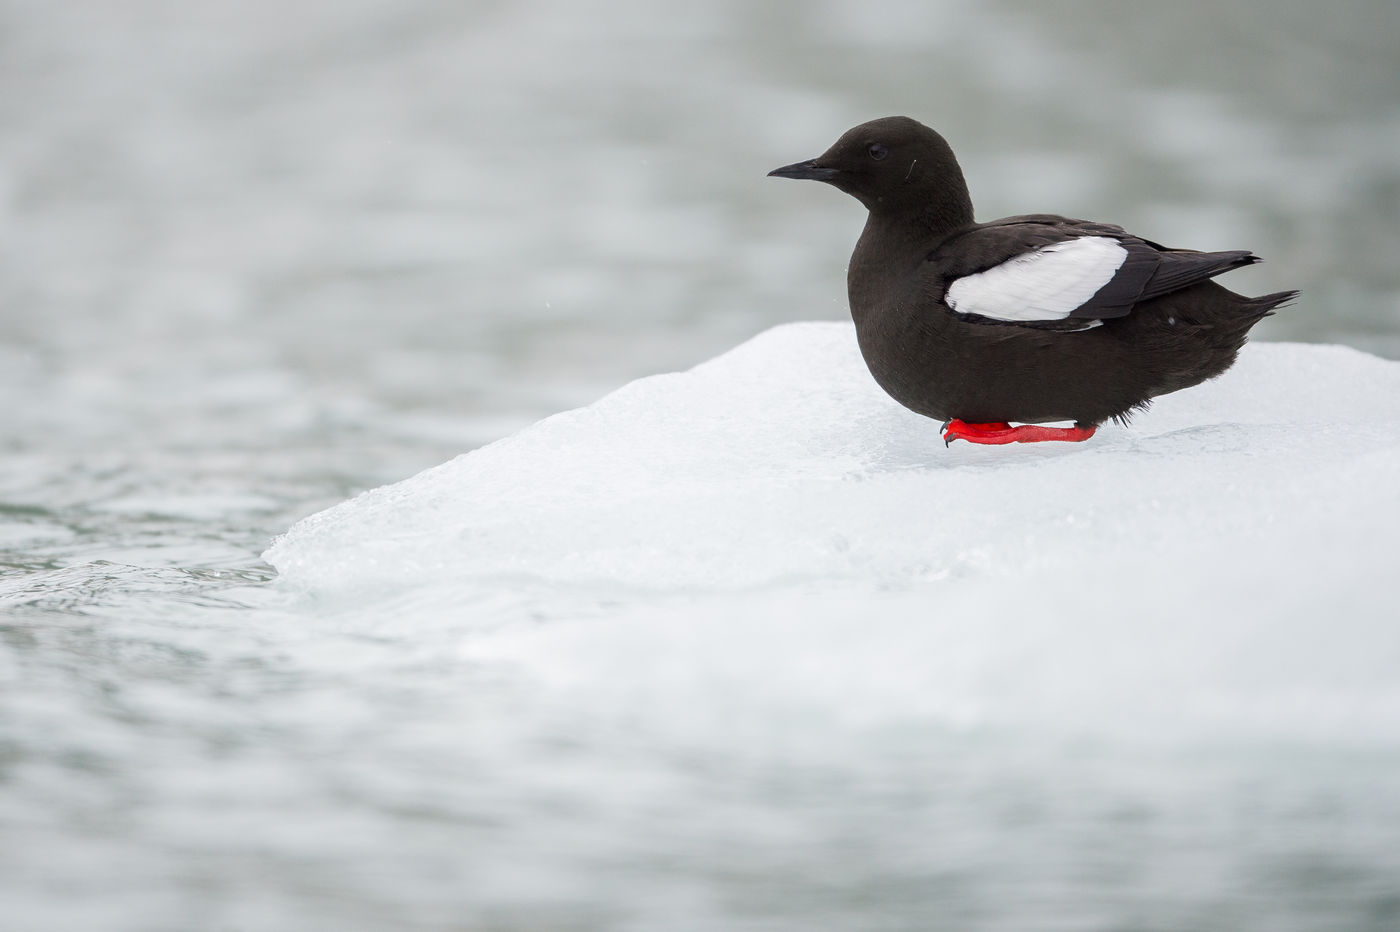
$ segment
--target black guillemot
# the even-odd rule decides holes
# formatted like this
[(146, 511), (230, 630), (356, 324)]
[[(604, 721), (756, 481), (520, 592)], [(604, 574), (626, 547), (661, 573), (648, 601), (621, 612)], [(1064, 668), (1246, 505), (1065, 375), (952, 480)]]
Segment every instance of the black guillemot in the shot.
[[(909, 117), (888, 117), (853, 127), (820, 157), (772, 170), (771, 176), (824, 181), (857, 198), (870, 212), (849, 264), (848, 293), (861, 353), (877, 383), (906, 408), (944, 423), (942, 438), (993, 444), (1087, 439), (1109, 418), (1122, 423), (1154, 397), (1196, 385), (1231, 367), (1252, 326), (1298, 293), (1290, 290), (1255, 298), (1239, 296), (1209, 279), (1260, 260), (1247, 250), (1204, 252), (1163, 247), (1112, 225), (1038, 213), (977, 224), (960, 166), (943, 136)], [(1074, 427), (1041, 426), (1056, 421), (1074, 421)]]

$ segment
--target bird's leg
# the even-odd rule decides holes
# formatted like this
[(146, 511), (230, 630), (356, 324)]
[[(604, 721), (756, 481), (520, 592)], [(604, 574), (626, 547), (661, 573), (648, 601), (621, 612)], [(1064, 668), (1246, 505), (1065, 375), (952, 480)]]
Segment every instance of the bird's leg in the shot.
[(1095, 425), (1082, 426), (1077, 424), (1073, 427), (1063, 428), (1046, 427), (1039, 425), (1021, 425), (1014, 427), (1005, 422), (983, 423), (966, 423), (958, 419), (952, 419), (943, 425), (941, 432), (946, 445), (951, 445), (952, 440), (959, 439), (982, 444), (999, 444), (1052, 441), (1080, 442), (1091, 438), (1097, 430)]

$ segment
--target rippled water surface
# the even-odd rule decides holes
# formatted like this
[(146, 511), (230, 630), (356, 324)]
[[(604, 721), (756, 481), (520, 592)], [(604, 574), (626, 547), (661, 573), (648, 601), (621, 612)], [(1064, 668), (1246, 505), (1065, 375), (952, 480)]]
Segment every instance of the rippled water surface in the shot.
[(471, 590), (452, 614), (403, 601), (390, 613), (322, 612), (281, 588), (259, 554), (294, 521), (365, 489), (400, 479), (643, 375), (691, 366), (778, 322), (844, 317), (844, 264), (861, 222), (858, 205), (833, 193), (763, 178), (769, 168), (818, 154), (848, 125), (903, 112), (940, 128), (960, 155), (982, 217), (1045, 210), (1115, 221), (1150, 239), (1199, 248), (1252, 248), (1269, 261), (1229, 278), (1242, 292), (1302, 288), (1304, 299), (1257, 328), (1259, 338), (1341, 343), (1400, 359), (1400, 6), (1188, 1), (1151, 9), (1139, 4), (900, 3), (382, 2), (11, 0), (0, 9), (0, 549), (0, 898), (15, 929), (1393, 929), (1400, 926), (1396, 757), (1381, 743), (1321, 756), (1255, 748), (1045, 746), (952, 722), (932, 736), (897, 723), (829, 732), (778, 702), (720, 736), (699, 728), (666, 732), (533, 687), (517, 670), (462, 648), (494, 631), (667, 608), (630, 593), (537, 591), (525, 580)]

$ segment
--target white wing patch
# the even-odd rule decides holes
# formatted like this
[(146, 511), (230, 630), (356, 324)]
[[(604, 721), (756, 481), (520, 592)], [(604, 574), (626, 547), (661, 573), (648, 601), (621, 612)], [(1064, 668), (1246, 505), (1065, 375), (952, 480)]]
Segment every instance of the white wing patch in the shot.
[(1063, 319), (1089, 300), (1111, 279), (1127, 258), (1128, 250), (1111, 237), (1088, 236), (1053, 244), (1015, 257), (985, 271), (957, 279), (948, 287), (945, 300), (951, 309), (964, 314), (974, 314), (1003, 321), (1026, 322)]

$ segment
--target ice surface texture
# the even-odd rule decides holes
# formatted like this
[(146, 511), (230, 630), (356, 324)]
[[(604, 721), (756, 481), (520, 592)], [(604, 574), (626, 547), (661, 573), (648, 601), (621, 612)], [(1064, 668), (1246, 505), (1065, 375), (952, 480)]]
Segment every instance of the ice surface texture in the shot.
[[(1085, 588), (1124, 587), (1124, 610), (1148, 596), (1154, 582), (1199, 587), (1215, 581), (1235, 590), (1253, 571), (1283, 581), (1293, 569), (1319, 573), (1340, 553), (1386, 574), (1393, 554), (1375, 552), (1395, 535), (1400, 486), (1400, 365), (1337, 347), (1253, 343), (1223, 379), (1162, 399), (1127, 430), (1108, 426), (1084, 445), (1019, 445), (998, 450), (941, 442), (936, 424), (899, 407), (874, 384), (859, 357), (850, 325), (810, 323), (778, 327), (690, 371), (639, 380), (582, 409), (569, 411), (396, 485), (381, 488), (298, 523), (267, 556), (291, 584), (329, 593), (518, 574), (556, 582), (733, 589), (802, 578), (885, 584), (963, 577), (987, 587), (1020, 589), (1030, 575), (1052, 571)], [(1362, 594), (1335, 592), (1341, 602)]]
[(446, 607), (541, 587), (620, 602), (605, 623), (547, 635), (523, 650), (553, 672), (653, 697), (663, 668), (672, 693), (693, 680), (695, 709), (738, 680), (782, 702), (805, 700), (871, 719), (925, 713), (951, 721), (1070, 719), (1136, 728), (1155, 714), (1163, 725), (1373, 742), (1400, 720), (1394, 575), (1400, 537), (1400, 365), (1335, 345), (1251, 344), (1229, 374), (1159, 401), (1127, 429), (1108, 425), (1086, 444), (944, 447), (935, 423), (902, 409), (872, 383), (847, 324), (806, 323), (778, 327), (690, 371), (639, 380), (582, 409), (567, 412), (402, 482), (370, 492), (296, 524), (267, 554), (287, 585), (329, 605)]

